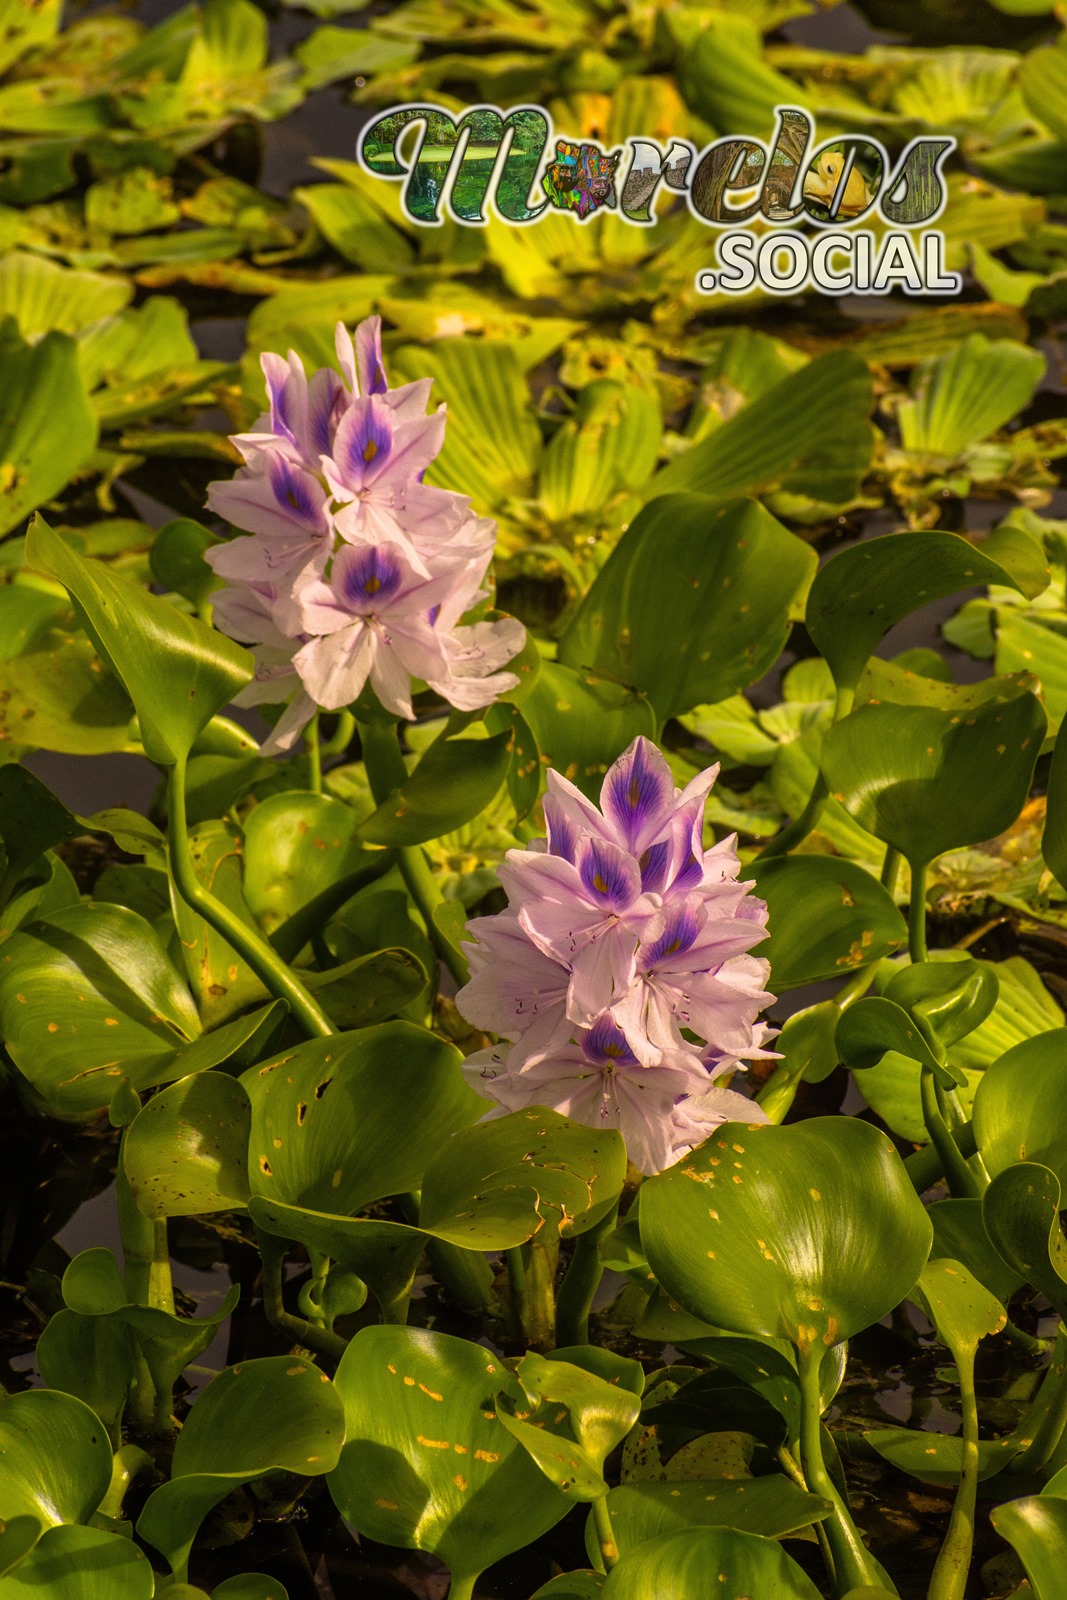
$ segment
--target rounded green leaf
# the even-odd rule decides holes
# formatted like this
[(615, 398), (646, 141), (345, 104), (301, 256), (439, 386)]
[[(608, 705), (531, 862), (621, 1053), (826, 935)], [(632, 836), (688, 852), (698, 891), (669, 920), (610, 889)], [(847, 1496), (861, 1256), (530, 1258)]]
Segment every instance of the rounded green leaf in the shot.
[(607, 1491), (602, 1472), (607, 1455), (630, 1432), (640, 1412), (640, 1396), (623, 1383), (568, 1361), (558, 1351), (548, 1359), (532, 1352), (519, 1361), (514, 1372), (525, 1397), (518, 1409), (508, 1400), (497, 1397), (497, 1413), (503, 1425), (524, 1447), (552, 1483), (567, 1497), (582, 1500), (598, 1500)]
[(855, 969), (901, 949), (908, 939), (904, 918), (883, 886), (861, 867), (840, 858), (802, 854), (755, 863), (744, 872), (755, 880), (757, 894), (767, 902), (769, 943), (758, 952), (771, 958), (770, 988), (777, 992), (830, 977), (846, 976)]
[[(620, 1558), (651, 1539), (697, 1527), (726, 1527), (767, 1538), (778, 1538), (798, 1531), (827, 1517), (832, 1509), (828, 1501), (807, 1492), (783, 1476), (775, 1475), (743, 1480), (723, 1479), (630, 1483), (611, 1489), (606, 1501)], [(591, 1520), (586, 1531), (586, 1548), (592, 1560), (599, 1557), (599, 1543)]]
[(95, 1413), (112, 1441), (117, 1444), (121, 1437), (121, 1422), (135, 1373), (135, 1352), (126, 1330), (116, 1318), (86, 1314), (63, 1308), (51, 1316), (38, 1341), (35, 1356), (38, 1371), (50, 1390), (61, 1391), (83, 1402)]
[(819, 1590), (777, 1542), (728, 1528), (700, 1528), (649, 1539), (621, 1559), (609, 1574), (602, 1592), (605, 1600), (694, 1600), (694, 1596), (714, 1595), (716, 1600), (751, 1600), (773, 1596), (775, 1600), (818, 1600)]
[(990, 1174), (995, 1175), (1018, 1162), (1037, 1162), (1055, 1172), (1061, 1184), (1067, 1183), (1067, 1111), (1063, 1098), (1063, 1075), (1067, 1038), (1067, 1028), (1056, 1028), (1019, 1043), (999, 1057), (984, 1073), (974, 1096), (973, 1121), (976, 1145)]
[(4, 1576), (19, 1564), (36, 1544), (42, 1533), (42, 1525), (35, 1516), (23, 1514), (6, 1519), (0, 1529), (0, 1577)]
[(1010, 1501), (994, 1508), (990, 1514), (994, 1529), (1013, 1547), (1023, 1563), (1037, 1600), (1061, 1600), (1064, 1575), (1067, 1570), (1067, 1501), (1054, 1496), (1042, 1494)]
[(169, 1481), (152, 1492), (137, 1523), (137, 1532), (164, 1555), (178, 1576), (183, 1577), (190, 1547), (202, 1520), (213, 1507), (235, 1488), (278, 1470), (308, 1477), (333, 1470), (344, 1439), (343, 1409), (339, 1395), (324, 1373), (304, 1358), (281, 1356), (255, 1359), (225, 1370), (209, 1383), (197, 1400), (176, 1442)]
[(0, 879), (0, 900), (6, 901), (8, 893), (35, 859), (53, 845), (82, 831), (82, 825), (36, 776), (23, 766), (10, 762), (0, 767), (0, 841), (6, 861)]
[(242, 1083), (222, 1073), (210, 1071), (183, 1078), (152, 1098), (140, 1111), (124, 1135), (122, 1155), (126, 1176), (139, 1209), (152, 1218), (201, 1214), (244, 1207), (248, 1197), (248, 1151), (252, 1111)]
[(123, 1535), (89, 1527), (65, 1526), (48, 1529), (21, 1564), (0, 1581), (0, 1600), (78, 1600), (150, 1600), (154, 1592), (154, 1574), (145, 1553)]
[(267, 797), (253, 808), (244, 823), (243, 884), (246, 903), (264, 931), (270, 934), (308, 901), (371, 859), (355, 838), (357, 818), (351, 807), (327, 795), (289, 791)]
[(479, 1114), (482, 1103), (463, 1081), (460, 1051), (423, 1029), (404, 1021), (306, 1042), (284, 1055), (246, 1072), (240, 1080), (253, 1107), (249, 1151), (249, 1181), (253, 1195), (338, 1215), (350, 1214), (377, 1199), (419, 1187), (428, 1162), (457, 1130), (467, 1127)]
[(1006, 1305), (1025, 1280), (1005, 1262), (990, 1240), (983, 1221), (981, 1200), (969, 1198), (951, 1198), (935, 1202), (928, 1210), (934, 1233), (932, 1259), (951, 1257), (962, 1263), (967, 1269), (1002, 1305)]
[(253, 660), (247, 651), (164, 600), (134, 585), (102, 562), (79, 555), (38, 516), (27, 538), (27, 562), (61, 582), (77, 605), (92, 640), (125, 687), (137, 710), (145, 750), (150, 758), (167, 767), (184, 758), (212, 717), (231, 701), (252, 675)]
[(382, 1542), (436, 1553), (449, 1563), (454, 1578), (472, 1576), (543, 1534), (565, 1515), (570, 1506), (498, 1420), (492, 1399), (503, 1391), (520, 1401), (522, 1393), (497, 1357), (483, 1347), (451, 1336), (408, 1328), (379, 1326), (361, 1329), (343, 1356), (335, 1380), (345, 1406), (346, 1442), (336, 1469), (329, 1475), (329, 1489), (341, 1513), (358, 1531)]
[(736, 501), (726, 506), (702, 495), (670, 494), (653, 500), (637, 514), (597, 576), (560, 642), (560, 662), (580, 672), (601, 672), (647, 694), (662, 718), (724, 699), (759, 678), (780, 653), (790, 630), (790, 608), (808, 581), (815, 564), (812, 549), (786, 530), (758, 501)]
[(555, 768), (593, 798), (598, 798), (606, 770), (638, 734), (656, 739), (659, 721), (650, 700), (617, 682), (617, 672), (604, 677), (558, 662), (545, 662), (531, 695), (523, 703), (523, 715), (535, 741), (541, 763)]
[(988, 1236), (1005, 1263), (1046, 1296), (1062, 1319), (1067, 1321), (1067, 1244), (1060, 1221), (1062, 1187), (1058, 1176), (1046, 1166), (1030, 1162), (1011, 1165), (993, 1178), (982, 1198), (983, 1219)]
[(950, 1258), (930, 1259), (921, 1274), (913, 1294), (935, 1327), (941, 1340), (959, 1362), (972, 1358), (981, 1338), (1000, 1332), (1007, 1319), (1004, 1309), (988, 1289), (959, 1262)]
[(999, 995), (999, 980), (994, 966), (964, 955), (961, 959), (911, 962), (895, 971), (883, 988), (883, 996), (912, 1015), (928, 1035), (947, 1047), (957, 1043), (981, 1025), (994, 1009)]
[(792, 1126), (727, 1124), (670, 1170), (645, 1182), (641, 1198), (641, 1238), (652, 1270), (669, 1296), (706, 1323), (744, 1334), (785, 1338), (801, 1349), (833, 1345), (877, 1321), (906, 1297), (928, 1260), (932, 1228), (902, 1162), (887, 1137), (872, 1126), (849, 1118), (818, 1118)]
[(529, 1223), (529, 1236), (551, 1217), (565, 1237), (581, 1233), (601, 1219), (618, 1199), (625, 1178), (626, 1160), (623, 1138), (615, 1129), (590, 1129), (547, 1109), (531, 1107), (469, 1127), (441, 1146), (423, 1174), (420, 1225), (463, 1244), (466, 1233), (476, 1249), (479, 1232), (495, 1218)]
[(579, 1570), (574, 1572), (557, 1576), (537, 1591), (532, 1600), (599, 1600), (605, 1579), (602, 1574), (585, 1570)]
[(1039, 543), (1018, 529), (1006, 529), (1006, 537), (991, 536), (978, 548), (958, 534), (940, 531), (908, 531), (865, 540), (837, 554), (820, 568), (811, 586), (804, 618), (809, 634), (831, 669), (838, 687), (855, 688), (866, 663), (889, 630), (911, 612), (945, 596), (984, 584), (1012, 588), (1031, 598), (1048, 585), (1048, 567)]
[(211, 1600), (288, 1600), (288, 1592), (281, 1582), (275, 1578), (261, 1573), (241, 1573), (225, 1580), (212, 1591)]
[(177, 1050), (200, 1033), (200, 1024), (190, 996), (151, 925), (123, 906), (83, 903), (53, 913), (49, 918), (28, 924), (6, 941), (0, 971), (0, 1029), (11, 1057), (45, 1103), (64, 1115), (79, 1115), (107, 1107), (121, 1076), (142, 1089), (165, 1077)]
[(1048, 779), (1046, 799), (1046, 816), (1042, 844), (1042, 853), (1046, 864), (1062, 886), (1067, 887), (1067, 728), (1058, 734)]
[(71, 1396), (45, 1389), (33, 1389), (10, 1395), (0, 1401), (0, 1503), (5, 1521), (26, 1514), (46, 1525), (89, 1522), (111, 1484), (112, 1450), (101, 1422), (85, 1403)]
[(993, 838), (1012, 825), (1026, 801), (1035, 763), (1048, 722), (1037, 698), (1029, 691), (976, 708), (967, 716), (919, 706), (865, 705), (841, 720), (826, 734), (821, 765), (831, 793), (865, 828), (901, 852), (912, 865), (927, 863), (942, 853)]
[(78, 368), (78, 344), (64, 332), (49, 331), (37, 343), (25, 343), (9, 330), (4, 342), (4, 411), (0, 423), (0, 471), (4, 488), (0, 503), (0, 536), (15, 528), (33, 509), (54, 497), (84, 465), (96, 445), (97, 428)]
[(511, 764), (511, 731), (479, 739), (447, 737), (447, 730), (424, 752), (408, 779), (390, 794), (359, 829), (360, 837), (375, 844), (401, 846), (416, 845), (461, 827), (486, 809), (505, 781)]
[(907, 1011), (883, 995), (860, 999), (842, 1013), (835, 1030), (835, 1042), (842, 1061), (853, 1070), (860, 1070), (877, 1065), (888, 1051), (903, 1056), (930, 1070), (944, 1087), (952, 1088), (963, 1081), (963, 1074), (945, 1065), (942, 1052)]

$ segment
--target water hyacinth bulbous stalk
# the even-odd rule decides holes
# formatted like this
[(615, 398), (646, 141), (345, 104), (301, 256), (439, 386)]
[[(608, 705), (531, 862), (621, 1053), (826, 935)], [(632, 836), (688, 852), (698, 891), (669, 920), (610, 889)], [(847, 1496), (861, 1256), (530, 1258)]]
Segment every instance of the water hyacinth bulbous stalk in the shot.
[(562, 776), (550, 770), (544, 808), (547, 839), (508, 853), (499, 874), (510, 903), (505, 911), (471, 923), (470, 980), (456, 998), (463, 1016), (505, 1042), (468, 1058), (465, 1069), (470, 1084), (503, 1111), (536, 1104), (553, 1108), (586, 1125), (620, 1129), (631, 1161), (645, 1173), (662, 1171), (727, 1120), (766, 1121), (753, 1101), (716, 1081), (771, 1053), (764, 1047), (771, 1030), (756, 1019), (773, 998), (765, 989), (770, 964), (749, 952), (765, 937), (766, 908), (739, 879), (739, 861), (733, 835), (705, 851), (701, 842), (705, 802), (719, 768), (713, 766), (678, 791), (666, 760), (651, 742), (640, 736), (606, 773), (598, 808)]
[(338, 323), (335, 342), (342, 376), (326, 367), (307, 377), (297, 354), (262, 356), (270, 408), (248, 433), (232, 437), (245, 462), (233, 478), (209, 485), (208, 507), (246, 535), (209, 550), (206, 558), (226, 585), (215, 597), (214, 620), (221, 631), (253, 648), (256, 676), (236, 702), (247, 705), (291, 700), (263, 750), (289, 749), (317, 708), (340, 710), (355, 701), (368, 681), (383, 706), (397, 717), (412, 719), (412, 681), (422, 681), (458, 710), (478, 710), (518, 684), (515, 675), (500, 670), (524, 645), (525, 630), (512, 618), (463, 624), (460, 619), (487, 597), (483, 584), (494, 550), (496, 523), (473, 515), (469, 497), (424, 484), (423, 476), (443, 446), (445, 407), (426, 415), (431, 378), (389, 388), (382, 363), (380, 318), (369, 317), (351, 335)]

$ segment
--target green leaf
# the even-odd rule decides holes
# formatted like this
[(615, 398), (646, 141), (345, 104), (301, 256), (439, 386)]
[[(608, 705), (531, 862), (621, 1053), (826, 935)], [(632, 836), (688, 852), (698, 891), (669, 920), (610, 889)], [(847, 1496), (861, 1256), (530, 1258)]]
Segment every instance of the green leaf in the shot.
[(826, 502), (843, 503), (855, 497), (871, 459), (875, 437), (869, 419), (873, 399), (870, 374), (865, 363), (848, 350), (825, 353), (776, 384), (658, 473), (650, 486), (656, 496), (681, 490), (710, 495), (721, 501), (778, 488)]
[(226, 1579), (212, 1590), (211, 1600), (288, 1600), (288, 1592), (278, 1579), (259, 1573), (241, 1573)]
[(913, 531), (862, 541), (830, 559), (817, 573), (808, 598), (805, 621), (811, 638), (830, 666), (838, 687), (855, 688), (868, 659), (891, 628), (913, 611), (947, 595), (985, 583), (1011, 587), (1031, 599), (1048, 585), (1048, 567), (1041, 544), (1016, 528), (1000, 543), (994, 534), (978, 548), (957, 534), (935, 531)]
[(6, 1519), (0, 1534), (0, 1577), (5, 1576), (23, 1560), (41, 1536), (42, 1526), (36, 1517), (31, 1515), (17, 1515)]
[(945, 354), (919, 366), (912, 384), (913, 395), (898, 406), (897, 420), (905, 450), (926, 456), (953, 459), (1000, 428), (1027, 406), (1047, 367), (1043, 354), (1015, 340), (991, 341), (976, 332)]
[(0, 535), (7, 533), (38, 506), (54, 497), (86, 464), (96, 444), (97, 427), (77, 369), (77, 348), (73, 339), (61, 332), (49, 332), (31, 346), (11, 337), (9, 324), (3, 342), (5, 409), (0, 422)]
[(459, 1050), (408, 1022), (394, 1022), (370, 1029), (304, 1042), (290, 1052), (245, 1073), (240, 1081), (253, 1107), (248, 1159), (250, 1191), (264, 1198), (339, 1215), (352, 1213), (380, 1198), (418, 1188), (433, 1156), (456, 1145), (451, 1136), (477, 1118), (481, 1102), (463, 1081)]
[[(699, 1527), (725, 1527), (766, 1538), (780, 1538), (824, 1519), (831, 1510), (828, 1502), (803, 1490), (785, 1477), (773, 1475), (745, 1480), (714, 1479), (624, 1484), (608, 1491), (607, 1506), (620, 1557), (625, 1556), (649, 1540)], [(586, 1536), (587, 1551), (594, 1560), (599, 1552), (590, 1523)]]
[(200, 607), (219, 583), (204, 559), (205, 552), (217, 543), (217, 538), (192, 518), (176, 518), (159, 529), (153, 541), (149, 556), (150, 569), (154, 578), (167, 590), (181, 595)]
[(1067, 1501), (1046, 1493), (1009, 1501), (992, 1509), (990, 1515), (994, 1528), (1015, 1550), (1026, 1569), (1036, 1600), (1056, 1600), (1062, 1588), (1063, 1574), (1067, 1567)]
[(550, 1220), (566, 1237), (582, 1233), (603, 1218), (617, 1200), (625, 1177), (626, 1158), (622, 1136), (613, 1129), (589, 1129), (547, 1109), (532, 1107), (481, 1123), (457, 1133), (426, 1167), (422, 1181), (421, 1225), (433, 1230), (449, 1225), (449, 1236), (462, 1243), (463, 1218), (469, 1216), (472, 1236), (493, 1217), (529, 1226), (529, 1236)]
[(38, 517), (27, 538), (27, 561), (61, 581), (77, 604), (91, 638), (127, 689), (138, 713), (146, 754), (167, 767), (185, 758), (207, 724), (251, 678), (252, 662), (248, 652), (164, 601), (133, 585), (99, 562), (81, 557)]
[(542, 764), (555, 768), (593, 798), (597, 799), (605, 772), (638, 734), (656, 739), (659, 721), (650, 700), (615, 682), (556, 662), (545, 661), (533, 691), (523, 704), (523, 715), (534, 737)]
[(89, 1522), (111, 1484), (112, 1450), (99, 1418), (80, 1400), (52, 1390), (33, 1389), (5, 1396), (0, 1402), (0, 1500), (5, 1521), (27, 1514), (46, 1526)]
[(88, 1527), (65, 1526), (48, 1529), (34, 1548), (13, 1572), (0, 1580), (1, 1600), (38, 1600), (45, 1594), (49, 1600), (150, 1600), (154, 1592), (154, 1574), (145, 1553), (121, 1534)]
[(791, 627), (789, 612), (814, 572), (814, 553), (757, 503), (739, 502), (723, 505), (703, 495), (668, 495), (651, 501), (632, 522), (594, 582), (560, 642), (560, 662), (581, 672), (603, 672), (648, 695), (662, 718), (690, 710), (695, 705), (722, 700), (759, 678), (780, 654)]
[(873, 996), (858, 1000), (843, 1012), (835, 1030), (835, 1042), (843, 1063), (855, 1071), (875, 1066), (887, 1052), (895, 1052), (932, 1071), (940, 1084), (948, 1090), (963, 1082), (963, 1074), (948, 1068), (939, 1049), (907, 1011), (884, 996)]
[(580, 1570), (566, 1574), (562, 1574), (552, 1579), (535, 1593), (533, 1600), (600, 1600), (605, 1579), (603, 1575), (590, 1571)]
[(352, 808), (329, 796), (293, 790), (266, 797), (251, 810), (244, 822), (243, 885), (245, 900), (254, 917), (268, 934), (319, 894), (372, 859), (356, 840), (357, 818)]
[(1067, 92), (1067, 52), (1061, 40), (1055, 44), (1039, 47), (1029, 52), (1021, 63), (1019, 83), (1026, 104), (1034, 114), (1057, 139), (1067, 141), (1067, 114), (1064, 109)]
[(201, 1031), (191, 998), (148, 922), (124, 907), (82, 903), (54, 913), (48, 919), (29, 923), (7, 941), (0, 969), (0, 1027), (10, 1056), (44, 1103), (64, 1115), (78, 1115), (106, 1107), (123, 1074), (141, 1090), (166, 1079), (178, 1050)]
[(1023, 1284), (1021, 1276), (1002, 1259), (988, 1237), (982, 1217), (982, 1204), (979, 1199), (952, 1198), (939, 1201), (930, 1206), (928, 1212), (934, 1231), (932, 1259), (954, 1258), (1004, 1306)]
[[(636, 1394), (617, 1378), (613, 1380), (564, 1359), (564, 1353), (557, 1351), (548, 1360), (533, 1352), (520, 1359), (514, 1372), (526, 1398), (520, 1415), (515, 1414), (513, 1402), (496, 1401), (497, 1416), (509, 1433), (521, 1443), (550, 1481), (567, 1497), (585, 1501), (599, 1499), (607, 1492), (603, 1473), (606, 1456), (629, 1432), (639, 1416), (641, 1375)], [(530, 1404), (535, 1408), (534, 1420), (528, 1420)]]
[(882, 991), (886, 999), (904, 1008), (932, 1040), (947, 1048), (967, 1037), (992, 1014), (999, 996), (999, 980), (992, 964), (979, 962), (964, 954), (953, 952), (954, 959), (910, 962), (891, 974)]
[(104, 669), (85, 634), (71, 631), (73, 613), (66, 600), (19, 581), (0, 587), (0, 735), (6, 750), (16, 755), (19, 747), (42, 748), (72, 755), (138, 750), (128, 731), (134, 709), (121, 685)]
[(984, 1227), (992, 1243), (1007, 1265), (1048, 1298), (1062, 1320), (1067, 1318), (1067, 1244), (1060, 1221), (1061, 1183), (1055, 1172), (1040, 1164), (1030, 1162), (1013, 1164), (993, 1178), (982, 1199)]
[(886, 1136), (868, 1124), (845, 1118), (816, 1118), (790, 1127), (729, 1123), (669, 1171), (645, 1182), (641, 1199), (641, 1238), (652, 1270), (669, 1296), (701, 1320), (739, 1333), (788, 1339), (802, 1350), (822, 1342), (827, 1348), (874, 1323), (906, 1297), (927, 1260), (932, 1234), (930, 1222), (901, 1161)]
[[(304, 82), (308, 89), (316, 89), (328, 83), (374, 72), (391, 72), (411, 64), (419, 55), (419, 44), (415, 40), (393, 39), (366, 30), (326, 25), (316, 29), (296, 47), (294, 54), (304, 69)], [(316, 0), (308, 8), (320, 15), (330, 15), (341, 9), (358, 9), (362, 7), (334, 5), (327, 10), (330, 0)]]
[(913, 866), (925, 864), (942, 853), (993, 838), (1011, 826), (1024, 805), (1047, 722), (1037, 698), (1028, 692), (977, 708), (968, 717), (924, 707), (863, 705), (835, 725), (824, 740), (822, 765), (830, 791), (865, 828), (900, 851)]
[(603, 1590), (603, 1600), (692, 1600), (692, 1596), (708, 1592), (709, 1574), (716, 1574), (715, 1600), (751, 1600), (755, 1596), (774, 1596), (776, 1600), (816, 1600), (820, 1592), (777, 1542), (728, 1528), (699, 1528), (646, 1540), (621, 1560), (609, 1574)]
[(570, 1506), (498, 1420), (492, 1398), (503, 1391), (519, 1402), (522, 1392), (497, 1357), (483, 1347), (446, 1335), (408, 1328), (379, 1326), (361, 1329), (342, 1358), (334, 1381), (344, 1402), (347, 1437), (338, 1465), (327, 1480), (341, 1514), (360, 1532), (381, 1542), (436, 1553), (450, 1565), (454, 1582), (461, 1582), (541, 1536), (565, 1515)]
[(1067, 1183), (1067, 1118), (1064, 1114), (1061, 1092), (1064, 1050), (1067, 1045), (1067, 1028), (1058, 1028), (1021, 1042), (1008, 1050), (984, 1072), (974, 1098), (973, 1121), (976, 1143), (990, 1174), (994, 1176), (1018, 1162), (1036, 1162), (1053, 1171), (1061, 1183)]
[(402, 846), (419, 844), (456, 829), (486, 810), (504, 782), (511, 764), (510, 733), (504, 732), (482, 739), (450, 738), (443, 734), (425, 751), (408, 779), (390, 794), (359, 829), (360, 837), (375, 844)]
[(1046, 817), (1041, 849), (1045, 862), (1062, 887), (1067, 888), (1067, 733), (1062, 732), (1057, 737), (1048, 779)]
[(127, 1178), (139, 1209), (152, 1218), (205, 1214), (222, 1210), (243, 1209), (250, 1193), (247, 1174), (251, 1111), (247, 1094), (238, 1081), (222, 1073), (211, 1071), (183, 1078), (155, 1096), (140, 1110), (123, 1139), (123, 1160)]
[(971, 1362), (980, 1340), (1001, 1330), (1007, 1319), (1005, 1311), (997, 1298), (958, 1261), (951, 1258), (938, 1258), (929, 1260), (921, 1275), (913, 1294), (933, 1324), (942, 1342), (951, 1352), (958, 1363)]
[(72, 837), (82, 831), (80, 823), (38, 778), (27, 769), (13, 762), (0, 766), (0, 842), (6, 862), (6, 871), (0, 877), (0, 898), (7, 899), (5, 891), (13, 888), (27, 867), (46, 850), (61, 840)]
[(319, 1369), (301, 1357), (277, 1356), (250, 1360), (222, 1372), (201, 1392), (176, 1441), (169, 1480), (151, 1493), (137, 1522), (137, 1533), (165, 1556), (176, 1576), (183, 1579), (190, 1548), (205, 1515), (234, 1489), (276, 1471), (312, 1476), (333, 1471), (344, 1441), (344, 1415), (340, 1394)]
[(777, 992), (827, 978), (841, 976), (900, 949), (906, 943), (907, 931), (903, 917), (882, 885), (861, 867), (842, 859), (803, 854), (785, 858), (770, 858), (744, 869), (755, 881), (757, 895), (767, 902), (769, 943), (765, 951), (771, 961), (770, 987)]

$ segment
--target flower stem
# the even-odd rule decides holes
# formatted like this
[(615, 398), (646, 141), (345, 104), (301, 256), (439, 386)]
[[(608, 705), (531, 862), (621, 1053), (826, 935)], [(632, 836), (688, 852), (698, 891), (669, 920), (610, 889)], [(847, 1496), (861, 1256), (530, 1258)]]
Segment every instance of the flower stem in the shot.
[(1058, 1456), (1055, 1466), (1061, 1465), (1063, 1452), (1061, 1443), (1067, 1422), (1067, 1333), (1061, 1325), (1058, 1331), (1050, 1362), (1038, 1392), (1015, 1430), (1023, 1447), (1006, 1469), (1011, 1475), (1041, 1472)]
[(600, 1552), (606, 1571), (610, 1572), (618, 1560), (619, 1554), (605, 1494), (592, 1502), (592, 1512)]
[(617, 1202), (599, 1222), (576, 1237), (572, 1255), (558, 1292), (555, 1321), (557, 1346), (566, 1347), (588, 1344), (589, 1340), (589, 1318), (594, 1298), (604, 1272), (599, 1250), (600, 1241), (616, 1226), (618, 1207)]
[(322, 766), (319, 727), (319, 713), (316, 712), (309, 723), (305, 733), (305, 740), (309, 764), (309, 788), (316, 794), (322, 795)]
[(763, 847), (758, 853), (757, 860), (765, 860), (787, 854), (804, 840), (814, 829), (829, 796), (825, 780), (820, 773), (802, 812)]
[(976, 1179), (964, 1159), (943, 1115), (937, 1092), (937, 1085), (932, 1068), (922, 1066), (921, 1070), (920, 1087), (923, 1118), (931, 1142), (936, 1150), (953, 1195), (958, 1198), (980, 1198), (980, 1190)]
[(269, 1323), (297, 1343), (330, 1359), (339, 1360), (347, 1348), (347, 1340), (286, 1310), (283, 1297), (283, 1266), (286, 1248), (283, 1241), (256, 1228), (256, 1232), (262, 1261), (262, 1296), (264, 1312)]
[(935, 1565), (926, 1600), (964, 1600), (973, 1551), (979, 1460), (978, 1412), (974, 1381), (974, 1353), (957, 1350), (955, 1354), (960, 1385), (962, 1414), (962, 1454), (961, 1477), (950, 1516), (948, 1528)]
[(229, 942), (274, 996), (287, 1002), (297, 1023), (309, 1037), (327, 1037), (335, 1032), (333, 1025), (309, 992), (266, 940), (205, 888), (197, 877), (188, 841), (185, 800), (185, 759), (174, 763), (168, 778), (168, 860), (171, 877), (180, 897), (200, 916)]
[(834, 1581), (837, 1594), (842, 1597), (851, 1589), (869, 1587), (879, 1591), (885, 1588), (874, 1562), (864, 1546), (850, 1515), (826, 1467), (821, 1438), (821, 1414), (820, 1371), (824, 1348), (818, 1345), (798, 1350), (798, 1365), (801, 1395), (801, 1429), (800, 1446), (803, 1471), (809, 1491), (829, 1501), (833, 1508), (832, 1515), (822, 1523), (834, 1564)]
[(346, 709), (338, 713), (336, 728), (328, 740), (321, 741), (320, 752), (323, 757), (332, 757), (346, 752), (354, 734), (356, 725), (354, 715)]
[[(398, 849), (397, 860), (407, 888), (423, 918), (429, 938), (438, 957), (460, 988), (469, 980), (469, 970), (466, 960), (440, 932), (434, 918), (434, 911), (444, 900), (421, 846), (406, 846)], [(397, 724), (363, 723), (357, 723), (368, 780), (375, 803), (380, 805), (407, 780), (407, 772), (400, 749)]]
[(473, 1600), (477, 1575), (460, 1574), (452, 1576), (447, 1595), (447, 1600)]
[(910, 862), (911, 880), (909, 911), (909, 951), (912, 962), (922, 962), (927, 960), (926, 924), (926, 883), (928, 863), (920, 863)]
[(892, 896), (895, 890), (901, 858), (899, 852), (893, 846), (887, 846), (881, 872), (881, 883), (888, 893)]

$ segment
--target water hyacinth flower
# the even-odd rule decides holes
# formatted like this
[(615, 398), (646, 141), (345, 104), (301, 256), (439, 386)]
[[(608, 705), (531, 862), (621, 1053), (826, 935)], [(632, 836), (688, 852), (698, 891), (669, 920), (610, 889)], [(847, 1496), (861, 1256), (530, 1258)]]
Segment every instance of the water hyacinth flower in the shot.
[(733, 836), (705, 850), (702, 844), (703, 811), (718, 768), (709, 769), (679, 791), (664, 757), (650, 741), (640, 736), (606, 773), (598, 807), (558, 773), (550, 771), (544, 809), (548, 839), (508, 853), (499, 875), (509, 900), (508, 909), (470, 924), (470, 980), (456, 998), (466, 1020), (500, 1037), (502, 1043), (468, 1057), (464, 1071), (474, 1090), (495, 1103), (497, 1114), (529, 1105), (548, 1106), (586, 1125), (619, 1128), (631, 1160), (645, 1173), (662, 1171), (727, 1120), (766, 1120), (752, 1100), (716, 1081), (771, 1053), (765, 1046), (771, 1030), (757, 1018), (773, 998), (765, 989), (770, 964), (750, 951), (765, 937), (766, 908), (738, 878), (740, 866)]
[(423, 682), (458, 710), (478, 710), (517, 685), (517, 676), (502, 669), (524, 647), (525, 631), (515, 619), (461, 621), (488, 596), (484, 584), (495, 543), (495, 522), (475, 516), (468, 497), (425, 484), (422, 477), (444, 444), (445, 407), (426, 415), (432, 380), (426, 378), (390, 389), (382, 361), (380, 318), (369, 317), (350, 335), (341, 323), (335, 331), (339, 373), (325, 368), (308, 377), (296, 353), (262, 356), (269, 406), (250, 432), (232, 437), (245, 462), (232, 478), (209, 485), (208, 507), (242, 533), (205, 556), (226, 587), (214, 597), (216, 626), (252, 649), (257, 670), (240, 703), (255, 704), (293, 699), (263, 750), (290, 749), (317, 707), (336, 711), (355, 701), (368, 681), (386, 710), (411, 719), (413, 681)]

